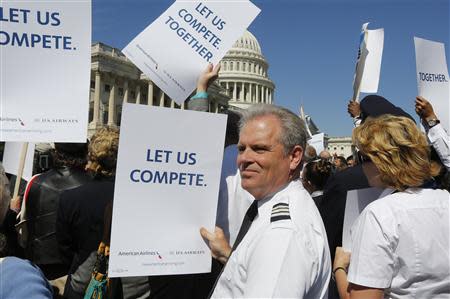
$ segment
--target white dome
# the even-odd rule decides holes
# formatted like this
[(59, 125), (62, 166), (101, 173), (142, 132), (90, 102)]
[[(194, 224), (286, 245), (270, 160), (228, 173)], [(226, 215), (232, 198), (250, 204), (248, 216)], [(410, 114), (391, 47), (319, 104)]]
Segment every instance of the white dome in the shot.
[(257, 53), (262, 55), (261, 49), (259, 44), (256, 38), (253, 34), (248, 31), (246, 31), (243, 35), (243, 36), (238, 39), (233, 46), (231, 50), (236, 50), (245, 49), (257, 52)]
[(228, 103), (232, 106), (244, 109), (255, 103), (272, 103), (275, 86), (268, 76), (268, 70), (269, 66), (262, 53), (259, 43), (254, 35), (247, 30), (235, 43), (231, 49), (226, 54), (221, 61), (221, 69), (219, 75), (219, 83), (225, 89), (227, 94), (232, 98)]

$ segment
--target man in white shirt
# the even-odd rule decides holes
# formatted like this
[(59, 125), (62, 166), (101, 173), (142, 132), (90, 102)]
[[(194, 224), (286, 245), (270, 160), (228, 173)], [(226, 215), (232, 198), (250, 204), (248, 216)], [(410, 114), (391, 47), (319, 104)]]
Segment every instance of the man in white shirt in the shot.
[(226, 264), (216, 283), (211, 298), (326, 298), (331, 269), (330, 258), (325, 231), (322, 221), (313, 201), (298, 179), (301, 161), (306, 142), (306, 130), (300, 118), (286, 109), (270, 105), (255, 105), (244, 112), (241, 123), (237, 162), (241, 177), (241, 184), (255, 199), (246, 214), (233, 248), (231, 248), (219, 229), (212, 233), (202, 227), (201, 234), (209, 243), (213, 256)]

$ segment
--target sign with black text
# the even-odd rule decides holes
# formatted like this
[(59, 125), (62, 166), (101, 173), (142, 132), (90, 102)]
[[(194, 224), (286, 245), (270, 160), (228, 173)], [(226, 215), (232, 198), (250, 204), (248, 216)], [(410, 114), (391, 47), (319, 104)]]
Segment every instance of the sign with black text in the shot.
[(171, 98), (179, 104), (183, 103), (195, 88), (197, 79), (208, 63), (217, 64), (259, 13), (259, 9), (248, 0), (230, 1), (215, 0), (203, 1), (186, 1), (178, 0), (170, 7), (156, 20), (143, 31), (123, 49), (123, 53), (160, 88)]

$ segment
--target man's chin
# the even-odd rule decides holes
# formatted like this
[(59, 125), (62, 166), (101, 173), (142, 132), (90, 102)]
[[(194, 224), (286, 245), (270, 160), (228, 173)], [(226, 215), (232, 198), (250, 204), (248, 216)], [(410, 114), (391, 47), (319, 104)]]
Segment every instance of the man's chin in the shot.
[(243, 178), (245, 177), (241, 178), (241, 184), (242, 188), (250, 192), (251, 189), (252, 191), (253, 183), (252, 185), (252, 180), (249, 178)]

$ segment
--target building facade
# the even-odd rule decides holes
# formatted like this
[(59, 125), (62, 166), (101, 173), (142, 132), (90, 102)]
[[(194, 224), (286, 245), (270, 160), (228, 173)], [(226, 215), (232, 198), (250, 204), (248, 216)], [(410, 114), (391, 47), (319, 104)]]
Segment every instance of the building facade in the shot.
[[(176, 109), (185, 109), (188, 103), (184, 102), (181, 106), (171, 99), (148, 78), (129, 60), (125, 56), (120, 50), (101, 43), (92, 44), (91, 61), (90, 103), (89, 116), (89, 135), (92, 135), (95, 130), (105, 125), (112, 126), (120, 126), (121, 113), (123, 103), (132, 103), (165, 107), (170, 107)], [(218, 113), (227, 110), (229, 98), (224, 90), (215, 82), (209, 89), (210, 108), (209, 111)]]
[(352, 155), (353, 146), (352, 145), (352, 138), (350, 137), (330, 137), (328, 140), (327, 150), (333, 155), (336, 153), (339, 156), (343, 156), (346, 158), (351, 155)]

